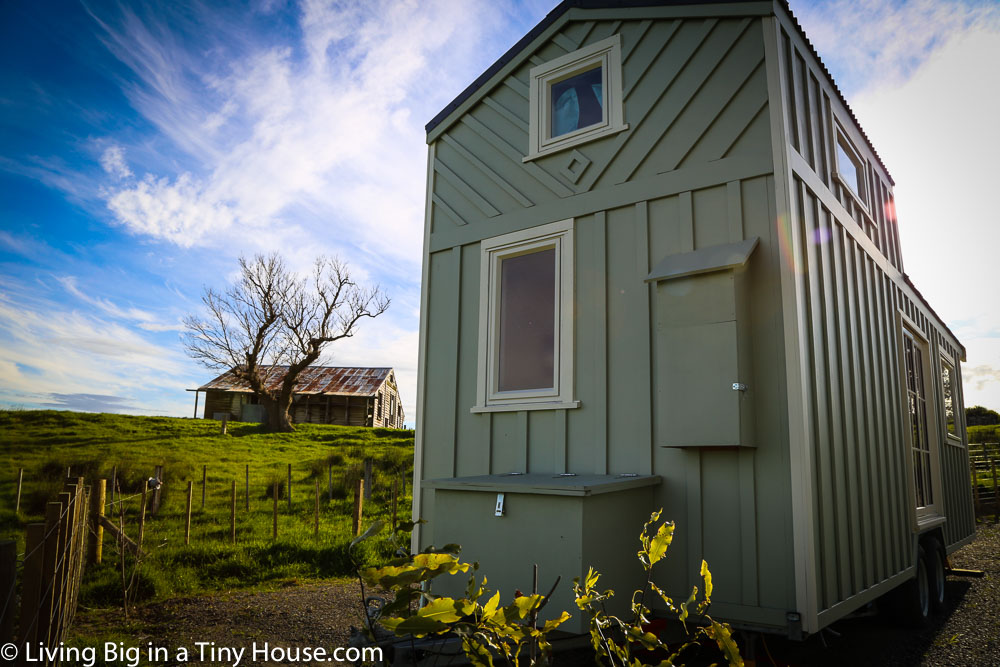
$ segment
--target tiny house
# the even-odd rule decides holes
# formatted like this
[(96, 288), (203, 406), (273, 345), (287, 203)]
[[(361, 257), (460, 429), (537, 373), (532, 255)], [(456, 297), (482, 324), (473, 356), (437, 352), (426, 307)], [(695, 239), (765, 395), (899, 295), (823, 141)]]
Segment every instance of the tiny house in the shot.
[(712, 615), (740, 627), (800, 636), (813, 633), (901, 585), (922, 593), (921, 615), (943, 596), (944, 556), (972, 539), (974, 532), (961, 380), (965, 350), (904, 273), (890, 174), (785, 2), (564, 0), (427, 125), (428, 156), (413, 515), (429, 520), (414, 532), (414, 547), (456, 542), (505, 595), (532, 589), (532, 563), (539, 564), (541, 589), (562, 576), (551, 609), (573, 610), (569, 582), (594, 565), (624, 603), (637, 583), (636, 536), (654, 508), (678, 523), (673, 545), (656, 578), (672, 595), (691, 590), (704, 557), (715, 576)]

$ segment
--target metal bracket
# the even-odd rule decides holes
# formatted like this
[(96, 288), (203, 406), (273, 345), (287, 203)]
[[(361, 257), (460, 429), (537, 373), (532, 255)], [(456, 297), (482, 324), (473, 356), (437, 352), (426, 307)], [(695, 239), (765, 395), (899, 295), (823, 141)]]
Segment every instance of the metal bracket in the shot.
[(501, 492), (497, 494), (496, 504), (495, 509), (495, 517), (502, 517), (504, 514), (504, 493)]
[(736, 382), (732, 384), (732, 390), (737, 391), (746, 391), (748, 388), (747, 384)]

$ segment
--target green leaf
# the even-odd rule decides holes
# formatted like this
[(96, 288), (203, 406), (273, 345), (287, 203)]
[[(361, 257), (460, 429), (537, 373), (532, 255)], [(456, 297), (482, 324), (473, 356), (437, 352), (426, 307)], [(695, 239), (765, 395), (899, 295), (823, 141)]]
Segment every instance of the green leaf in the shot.
[(705, 586), (705, 595), (706, 601), (710, 600), (713, 590), (712, 576), (705, 560), (703, 560), (701, 567), (701, 575), (703, 578)]
[(356, 544), (365, 540), (381, 531), (384, 525), (383, 520), (376, 520), (362, 534), (354, 538), (350, 543), (349, 548), (355, 546)]
[(498, 607), (499, 604), (500, 594), (498, 590), (489, 600), (483, 609), (483, 613), (484, 617), (492, 616)]
[(442, 633), (449, 630), (450, 626), (445, 623), (433, 618), (422, 617), (414, 615), (406, 618), (386, 618), (380, 619), (380, 624), (387, 629), (393, 632), (398, 636), (402, 636), (410, 634), (418, 638), (434, 633)]
[(738, 646), (732, 638), (730, 628), (726, 625), (718, 623), (713, 618), (710, 628), (706, 629), (707, 634), (714, 639), (731, 667), (744, 667), (744, 662), (739, 652)]
[(474, 638), (466, 636), (462, 637), (462, 645), (463, 651), (473, 667), (493, 667), (493, 658), (491, 652)]
[(663, 558), (672, 541), (675, 525), (673, 522), (667, 522), (660, 525), (655, 536), (650, 541), (648, 550), (649, 560), (649, 565), (651, 566)]
[(455, 599), (446, 597), (442, 597), (434, 600), (425, 605), (418, 610), (417, 615), (422, 618), (432, 619), (444, 623), (453, 623), (471, 614), (474, 609), (474, 604), (468, 600), (464, 599)]
[(546, 634), (556, 628), (563, 623), (571, 618), (571, 615), (564, 610), (559, 617), (546, 621), (541, 630), (541, 634)]

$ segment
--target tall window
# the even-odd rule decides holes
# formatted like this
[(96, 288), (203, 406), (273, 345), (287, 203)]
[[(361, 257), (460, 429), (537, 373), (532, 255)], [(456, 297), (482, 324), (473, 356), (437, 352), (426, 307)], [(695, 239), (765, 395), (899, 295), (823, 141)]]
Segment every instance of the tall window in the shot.
[(954, 370), (950, 364), (942, 359), (941, 366), (942, 396), (943, 395), (946, 430), (949, 435), (958, 436), (958, 434), (955, 417), (953, 388)]
[(527, 160), (627, 129), (623, 116), (620, 39), (618, 34), (535, 67), (530, 72), (529, 143)]
[(904, 330), (904, 353), (906, 380), (907, 405), (910, 431), (916, 508), (920, 509), (934, 505), (932, 475), (932, 461), (928, 427), (926, 394), (924, 372), (924, 353), (921, 345), (908, 330)]
[(475, 410), (567, 407), (572, 398), (572, 358), (573, 220), (566, 220), (482, 241), (479, 385)]

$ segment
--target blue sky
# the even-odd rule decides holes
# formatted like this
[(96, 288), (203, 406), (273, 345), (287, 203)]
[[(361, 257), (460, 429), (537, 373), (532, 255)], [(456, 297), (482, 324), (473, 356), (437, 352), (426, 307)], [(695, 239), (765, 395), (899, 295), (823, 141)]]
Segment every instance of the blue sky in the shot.
[[(185, 357), (178, 338), (184, 315), (197, 312), (203, 285), (221, 286), (233, 276), (238, 255), (280, 250), (294, 267), (306, 267), (318, 253), (339, 254), (361, 278), (379, 282), (394, 300), (388, 313), (333, 349), (327, 363), (395, 366), (407, 415), (414, 415), (421, 242), (426, 158), (423, 125), (555, 5), (555, 1), (286, 2), (264, 0), (247, 4), (114, 2), (0, 3), (0, 404), (190, 416), (193, 408), (191, 389), (214, 375)], [(896, 194), (907, 272), (967, 347), (966, 400), (1000, 409), (1000, 310), (996, 304), (1000, 217), (991, 206), (1000, 151), (1000, 99), (991, 79), (1000, 57), (1000, 4), (978, 2), (835, 2), (791, 4), (897, 182)]]

